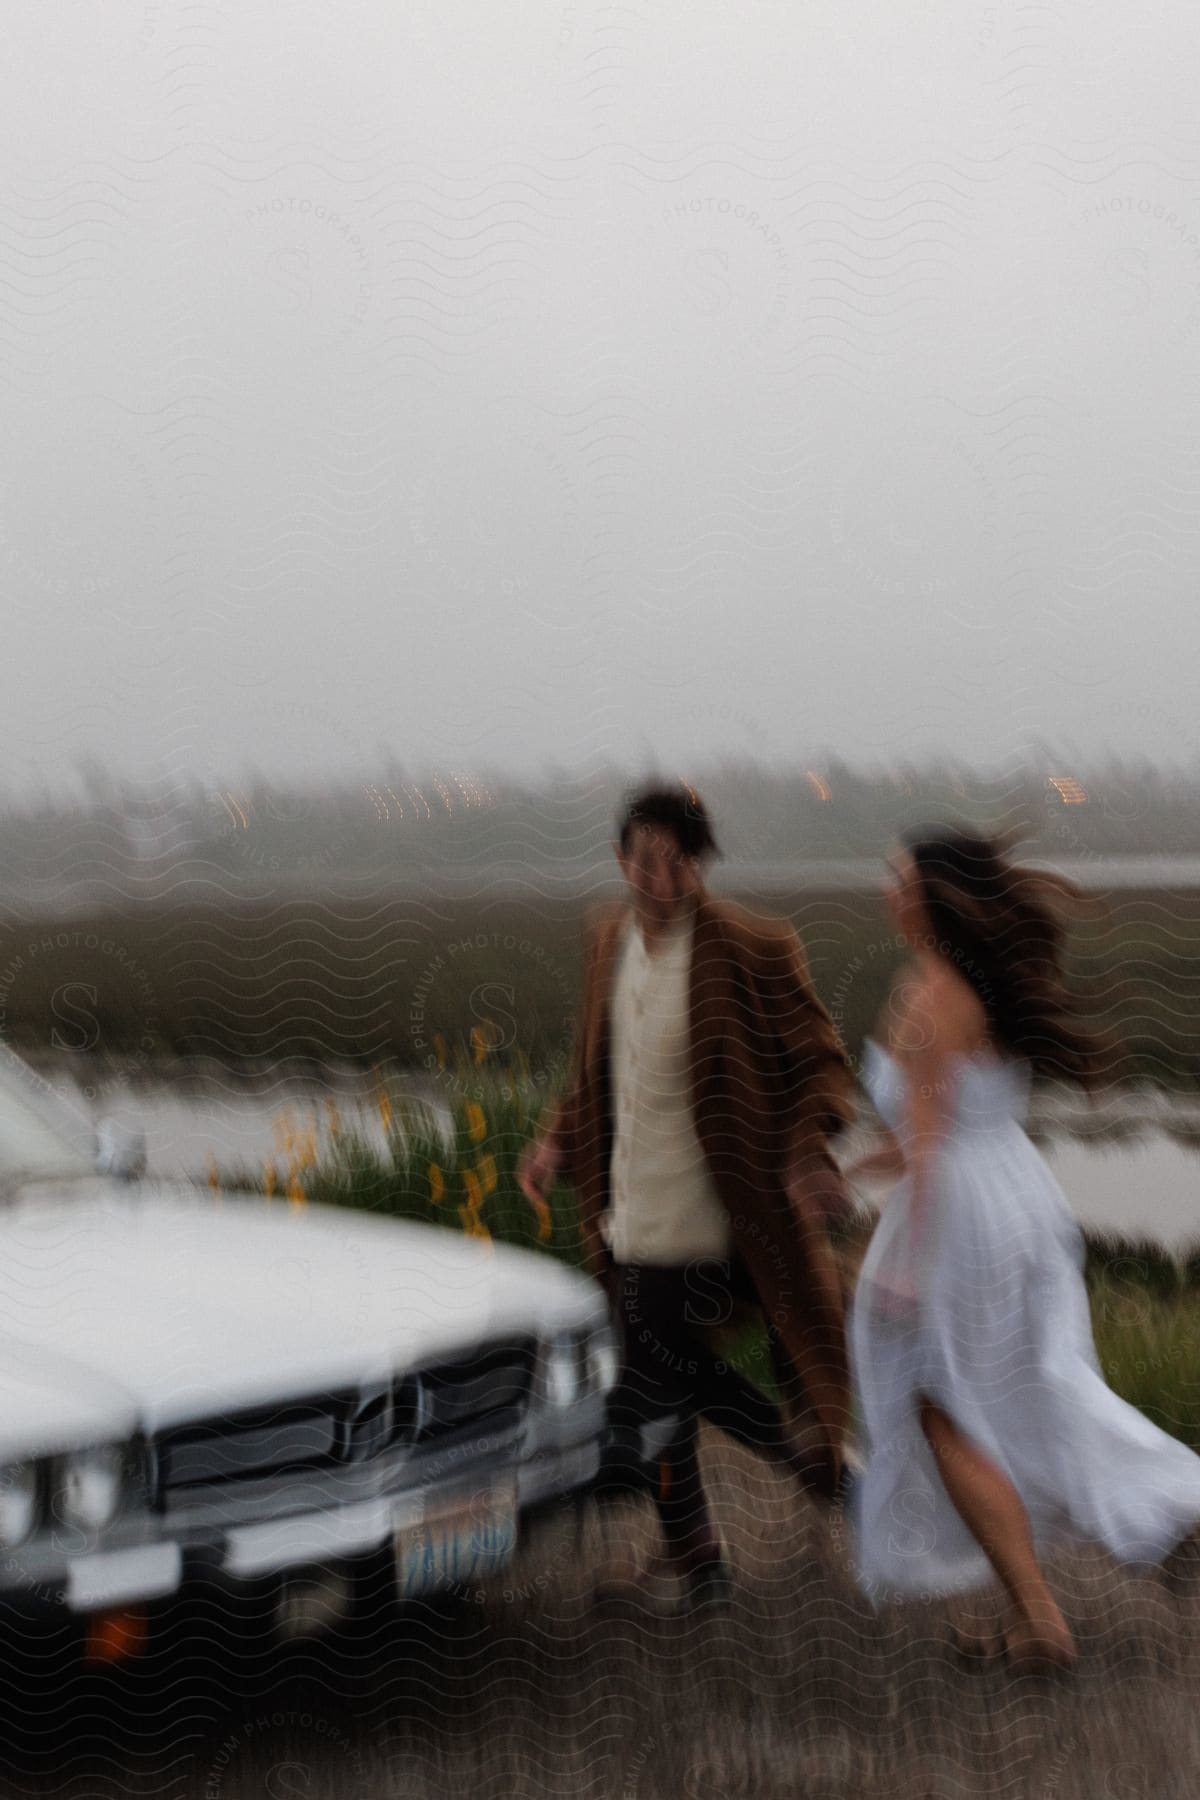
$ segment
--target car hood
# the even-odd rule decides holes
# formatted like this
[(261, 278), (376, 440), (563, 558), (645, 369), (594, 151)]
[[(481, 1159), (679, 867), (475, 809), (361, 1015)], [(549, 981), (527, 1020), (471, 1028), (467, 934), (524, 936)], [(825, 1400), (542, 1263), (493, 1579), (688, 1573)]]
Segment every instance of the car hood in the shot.
[(36, 1413), (42, 1434), (86, 1441), (127, 1432), (135, 1418), (150, 1429), (238, 1407), (388, 1376), (486, 1340), (600, 1323), (608, 1313), (599, 1286), (551, 1259), (432, 1226), (389, 1220), (354, 1210), (203, 1192), (186, 1186), (92, 1183), (26, 1189), (0, 1215), (0, 1452), (22, 1455), (22, 1435)]

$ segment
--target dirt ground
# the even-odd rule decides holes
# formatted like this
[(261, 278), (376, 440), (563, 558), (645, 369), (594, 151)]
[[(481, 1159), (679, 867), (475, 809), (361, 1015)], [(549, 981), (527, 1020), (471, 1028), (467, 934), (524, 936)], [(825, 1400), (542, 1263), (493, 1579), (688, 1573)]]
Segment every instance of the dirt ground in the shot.
[(212, 1800), (269, 1795), (275, 1800), (387, 1800), (573, 1796), (595, 1800), (961, 1800), (977, 1795), (1028, 1800), (1194, 1800), (1200, 1785), (1200, 1584), (1187, 1591), (1118, 1569), (1103, 1552), (1081, 1545), (1051, 1563), (1052, 1582), (1082, 1648), (1081, 1666), (1067, 1678), (1017, 1676), (999, 1666), (962, 1667), (947, 1644), (947, 1628), (990, 1601), (912, 1603), (875, 1614), (852, 1586), (843, 1531), (796, 1497), (786, 1477), (704, 1428), (710, 1487), (737, 1569), (735, 1600), (728, 1611), (662, 1618), (629, 1603), (593, 1600), (593, 1578), (608, 1551), (634, 1541), (649, 1551), (658, 1539), (648, 1502), (629, 1498), (586, 1513), (579, 1535), (569, 1516), (551, 1519), (510, 1570), (481, 1588), (450, 1595), (270, 1661), (251, 1679), (235, 1674), (232, 1645), (214, 1635), (192, 1659), (163, 1655), (133, 1683), (107, 1678), (60, 1699), (53, 1722), (33, 1713), (0, 1773), (1, 1793)]

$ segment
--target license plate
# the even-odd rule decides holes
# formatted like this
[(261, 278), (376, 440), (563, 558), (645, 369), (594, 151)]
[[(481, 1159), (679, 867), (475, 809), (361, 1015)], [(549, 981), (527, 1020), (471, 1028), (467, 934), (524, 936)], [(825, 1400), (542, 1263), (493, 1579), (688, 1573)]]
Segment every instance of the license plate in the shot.
[(510, 1563), (516, 1546), (518, 1529), (515, 1483), (489, 1485), (444, 1507), (432, 1503), (421, 1523), (398, 1528), (393, 1537), (397, 1581), (401, 1593), (408, 1595), (475, 1582)]

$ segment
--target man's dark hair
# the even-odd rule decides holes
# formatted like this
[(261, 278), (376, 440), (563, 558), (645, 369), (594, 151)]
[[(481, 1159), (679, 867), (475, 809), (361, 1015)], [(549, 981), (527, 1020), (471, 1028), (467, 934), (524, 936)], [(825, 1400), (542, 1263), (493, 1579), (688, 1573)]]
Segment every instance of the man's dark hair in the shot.
[(634, 827), (640, 824), (661, 828), (673, 834), (681, 854), (687, 857), (720, 856), (706, 808), (694, 789), (682, 783), (676, 786), (658, 785), (641, 790), (627, 804), (619, 825), (619, 840), (622, 853), (627, 852)]

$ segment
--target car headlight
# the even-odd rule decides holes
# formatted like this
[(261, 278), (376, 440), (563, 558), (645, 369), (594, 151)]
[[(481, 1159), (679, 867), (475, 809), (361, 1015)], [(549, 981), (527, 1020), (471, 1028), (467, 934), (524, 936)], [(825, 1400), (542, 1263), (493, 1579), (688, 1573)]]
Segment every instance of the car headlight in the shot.
[(0, 1548), (11, 1550), (23, 1543), (31, 1534), (37, 1522), (39, 1507), (38, 1465), (33, 1462), (7, 1464), (0, 1468)]
[(611, 1326), (606, 1323), (589, 1334), (586, 1343), (586, 1352), (589, 1386), (600, 1393), (607, 1394), (617, 1381), (620, 1368), (620, 1355), (615, 1334)]
[(547, 1340), (543, 1345), (540, 1359), (538, 1388), (540, 1397), (551, 1405), (568, 1407), (580, 1398), (585, 1389), (586, 1381), (582, 1344), (576, 1335), (561, 1335)]
[(588, 1331), (556, 1335), (543, 1343), (539, 1365), (538, 1393), (543, 1402), (562, 1407), (570, 1406), (588, 1394), (605, 1393), (614, 1385), (619, 1369), (619, 1356), (616, 1339), (611, 1326), (606, 1324)]
[(124, 1445), (110, 1444), (75, 1452), (59, 1459), (55, 1471), (56, 1514), (62, 1522), (92, 1532), (101, 1530), (110, 1524), (120, 1510), (124, 1496), (128, 1465), (127, 1453)]

